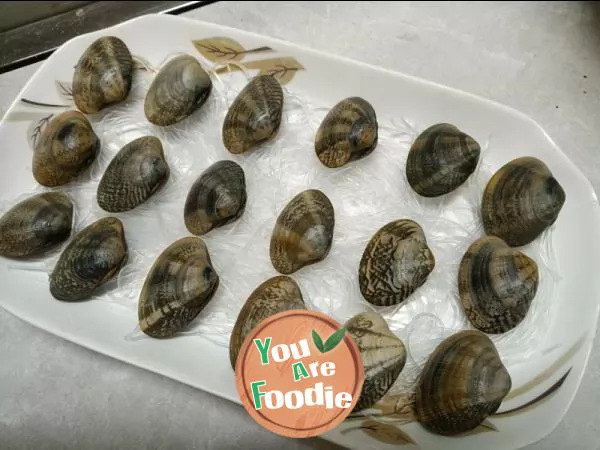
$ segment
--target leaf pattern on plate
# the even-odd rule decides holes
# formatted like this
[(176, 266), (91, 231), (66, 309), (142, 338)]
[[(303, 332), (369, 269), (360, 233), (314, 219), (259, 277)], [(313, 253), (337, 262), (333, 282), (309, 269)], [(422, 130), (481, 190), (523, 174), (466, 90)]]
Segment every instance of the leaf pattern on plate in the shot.
[(246, 49), (236, 41), (230, 38), (224, 37), (213, 37), (211, 38), (196, 40), (192, 41), (194, 46), (204, 57), (213, 62), (234, 61), (241, 61), (246, 54), (274, 51), (270, 47), (264, 46), (250, 49)]
[(33, 120), (30, 124), (27, 130), (27, 135), (29, 144), (32, 150), (35, 149), (38, 140), (42, 133), (44, 129), (48, 124), (54, 115), (55, 114), (38, 114), (37, 120)]
[[(244, 68), (248, 70), (259, 70), (259, 75), (273, 75), (282, 84), (287, 84), (292, 80), (298, 71), (306, 69), (294, 58), (292, 57), (282, 57), (278, 58), (274, 58), (251, 61), (243, 64)], [(237, 66), (218, 68), (216, 71), (218, 74), (229, 71), (238, 71), (243, 69)]]
[(408, 434), (392, 424), (382, 423), (372, 420), (363, 421), (360, 426), (346, 429), (340, 432), (344, 434), (354, 430), (361, 430), (368, 435), (380, 442), (395, 445), (417, 445), (414, 441)]
[(57, 90), (59, 97), (63, 99), (66, 103), (73, 104), (72, 83), (68, 82), (55, 80), (55, 85), (56, 83)]

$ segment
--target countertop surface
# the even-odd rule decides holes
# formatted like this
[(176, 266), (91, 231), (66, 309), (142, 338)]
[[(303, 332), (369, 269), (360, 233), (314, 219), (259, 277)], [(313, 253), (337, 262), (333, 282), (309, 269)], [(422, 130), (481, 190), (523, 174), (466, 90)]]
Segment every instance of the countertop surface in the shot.
[[(221, 2), (187, 13), (183, 16), (248, 30), (431, 80), (495, 100), (526, 113), (540, 124), (600, 191), (600, 6), (585, 2), (457, 2), (445, 4), (438, 2), (356, 2), (349, 4), (338, 2)], [(322, 440), (290, 440), (274, 435), (255, 424), (242, 407), (155, 374), (109, 359), (30, 326), (0, 308), (0, 449), (235, 449), (304, 449), (325, 448)], [(598, 334), (582, 384), (566, 416), (552, 434), (526, 450), (597, 449), (600, 420), (600, 338)], [(5, 111), (42, 62), (0, 76), (0, 115)]]

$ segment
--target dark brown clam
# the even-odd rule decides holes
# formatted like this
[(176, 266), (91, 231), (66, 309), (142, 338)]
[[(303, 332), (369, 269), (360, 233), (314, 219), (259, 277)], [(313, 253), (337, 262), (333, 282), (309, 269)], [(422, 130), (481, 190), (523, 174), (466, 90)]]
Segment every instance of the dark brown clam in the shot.
[(97, 200), (100, 207), (107, 212), (122, 212), (131, 210), (148, 200), (151, 196), (164, 186), (170, 175), (170, 167), (165, 159), (161, 141), (157, 138), (152, 136), (146, 136), (135, 139), (123, 147), (112, 160), (106, 170), (97, 188)]
[(471, 137), (453, 125), (445, 123), (441, 123), (429, 127), (419, 135), (409, 150), (406, 167), (407, 180), (414, 191), (423, 197), (436, 197), (450, 193), (459, 187), (472, 175), (476, 168), (480, 157), (480, 145)]
[(287, 204), (278, 217), (272, 233), (270, 245), (270, 258), (275, 269), (282, 274), (290, 274), (308, 265), (324, 260), (331, 249), (335, 224), (334, 209), (329, 199), (321, 190), (309, 189), (298, 194)]
[(389, 306), (399, 304), (408, 298), (419, 287), (424, 284), (435, 266), (435, 258), (428, 246), (423, 229), (414, 221), (406, 219), (400, 219), (386, 224), (375, 233), (364, 250), (359, 267), (359, 284), (362, 295), (369, 303), (379, 306)]
[(270, 75), (258, 75), (249, 81), (232, 103), (228, 111), (223, 124), (222, 135), (224, 146), (233, 154), (240, 154), (248, 151), (273, 138), (277, 133), (280, 127), (283, 108), (283, 90), (276, 78)]
[(207, 73), (196, 59), (189, 55), (180, 55), (170, 60), (159, 72), (154, 79), (146, 95), (144, 107), (145, 115), (149, 122), (159, 126), (169, 126), (181, 121), (188, 117), (205, 104), (212, 90), (212, 81)]
[(300, 289), (296, 282), (291, 278), (287, 276), (275, 276), (262, 283), (253, 291), (244, 304), (239, 313), (230, 337), (229, 352), (231, 367), (235, 370), (236, 363), (239, 352), (247, 335), (258, 325), (266, 319), (276, 314), (286, 311), (299, 309), (303, 310), (307, 309), (304, 302)]
[(65, 301), (74, 302), (88, 299), (102, 286), (116, 277), (128, 260), (128, 248), (122, 223), (119, 219), (112, 217), (107, 217), (99, 220), (86, 227), (75, 236), (62, 253), (50, 277), (50, 292), (55, 299)]
[(236, 220), (242, 215), (246, 207), (247, 197), (245, 175), (242, 167), (232, 161), (224, 160), (213, 164), (205, 170), (192, 186), (187, 197), (184, 209), (184, 221), (189, 232), (195, 235), (203, 235), (215, 228), (223, 226)]
[(511, 377), (503, 363), (493, 343), (488, 336), (479, 331), (461, 331), (444, 340), (433, 352), (422, 371), (417, 387), (415, 408), (417, 419), (427, 430), (440, 435), (451, 436), (462, 434), (476, 428), (489, 416), (495, 413), (510, 390), (512, 385)]
[(389, 328), (385, 320), (378, 313), (370, 312), (356, 315), (346, 322), (345, 327), (358, 346), (363, 364), (365, 377), (361, 393), (354, 410), (358, 411), (366, 409), (372, 406), (386, 394), (396, 381), (405, 365), (407, 356), (404, 344)]
[(87, 114), (95, 113), (110, 105), (120, 102), (126, 99), (131, 89), (134, 66), (132, 56), (126, 44), (120, 39), (114, 36), (104, 36), (93, 42), (85, 51), (79, 60), (75, 68), (72, 89), (73, 99), (78, 109)]
[(88, 169), (97, 156), (100, 148), (100, 141), (85, 115), (78, 111), (66, 111), (53, 118), (43, 130), (34, 150), (32, 161), (32, 168), (33, 176), (39, 184), (49, 187), (55, 187), (64, 185), (76, 179), (84, 170)]
[(64, 243), (70, 236), (72, 231), (74, 206), (70, 197), (64, 193), (56, 191), (43, 193), (32, 196), (21, 201), (4, 213), (0, 219), (0, 256), (16, 258), (42, 255)]
[(537, 291), (539, 276), (536, 262), (524, 254), (512, 248), (499, 238), (492, 236), (486, 236), (474, 242), (468, 249), (461, 261), (458, 277), (459, 295), (467, 316), (473, 326), (486, 333), (495, 334), (507, 332), (519, 325), (526, 316)]
[(315, 150), (318, 158), (326, 166), (332, 168), (341, 167), (349, 162), (361, 159), (369, 155), (375, 150), (378, 140), (378, 126), (376, 114), (371, 104), (362, 98), (358, 97), (349, 97), (336, 104), (326, 115), (317, 131), (315, 141)]
[(499, 237), (509, 245), (514, 247), (526, 245), (530, 243), (555, 222), (566, 200), (565, 191), (545, 164), (537, 158), (531, 157), (521, 157), (511, 161), (499, 169), (490, 179), (484, 191), (481, 208), (481, 215), (486, 234)]
[(219, 285), (219, 276), (213, 267), (207, 247), (200, 237), (185, 237), (176, 241), (161, 253), (148, 273), (140, 295), (138, 313), (140, 330), (152, 338), (165, 338), (170, 337), (183, 330), (195, 319), (213, 297)]

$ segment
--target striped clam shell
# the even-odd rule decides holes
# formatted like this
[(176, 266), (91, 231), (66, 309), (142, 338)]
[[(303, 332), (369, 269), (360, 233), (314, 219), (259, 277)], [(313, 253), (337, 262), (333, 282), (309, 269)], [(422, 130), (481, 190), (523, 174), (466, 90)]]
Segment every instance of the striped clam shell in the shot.
[(470, 136), (460, 130), (452, 124), (442, 123), (429, 127), (419, 135), (410, 148), (406, 165), (406, 172), (407, 180), (414, 191), (423, 197), (436, 197), (450, 193), (462, 185), (474, 172), (479, 161), (481, 149), (479, 144)]
[(196, 59), (189, 55), (180, 55), (168, 61), (160, 70), (154, 79), (146, 95), (144, 106), (145, 115), (148, 121), (157, 126), (169, 126), (182, 121), (204, 105), (212, 91), (212, 81), (207, 73)]
[(94, 41), (84, 52), (77, 63), (73, 77), (72, 89), (73, 99), (78, 109), (84, 113), (89, 114), (96, 113), (108, 106), (125, 100), (131, 90), (134, 66), (132, 56), (126, 44), (120, 39), (114, 36), (104, 36)]
[(0, 217), (0, 256), (16, 258), (42, 255), (64, 243), (72, 233), (74, 205), (70, 197), (66, 194), (58, 191), (53, 191), (31, 196), (21, 201), (12, 207)]
[(397, 380), (405, 365), (407, 356), (404, 344), (389, 328), (382, 316), (374, 312), (364, 312), (356, 315), (347, 321), (345, 325), (346, 329), (358, 346), (363, 364), (365, 376), (363, 387), (358, 402), (353, 410), (360, 411), (369, 408), (382, 398), (389, 390)]
[(368, 243), (363, 253), (359, 266), (359, 287), (364, 298), (370, 303), (377, 306), (388, 306), (400, 304), (425, 283), (429, 275), (435, 267), (435, 258), (427, 243), (426, 237), (420, 225), (410, 219), (400, 219), (386, 224), (377, 231)]
[(421, 373), (416, 390), (415, 409), (417, 419), (428, 431), (445, 436), (455, 436), (475, 429), (489, 416), (497, 411), (512, 385), (511, 378), (490, 338), (482, 332), (469, 330), (456, 333), (443, 341), (432, 353)]
[(122, 212), (131, 210), (148, 200), (151, 196), (164, 186), (170, 175), (170, 168), (165, 158), (161, 142), (158, 138), (151, 136), (144, 136), (130, 142), (122, 148), (112, 160), (106, 170), (97, 188), (97, 200), (100, 207), (107, 212)]
[(214, 163), (208, 167), (194, 183), (189, 191), (184, 208), (184, 222), (189, 232), (195, 235), (203, 235), (216, 228), (223, 226), (236, 220), (243, 214), (247, 201), (247, 196), (245, 176), (243, 168), (233, 161), (225, 160)]
[(127, 262), (129, 253), (122, 222), (118, 219), (113, 217), (105, 217), (89, 225), (77, 234), (61, 254), (57, 263), (50, 277), (50, 292), (55, 299), (63, 301), (74, 302), (88, 299), (92, 295), (102, 286), (116, 277)]
[(147, 275), (139, 299), (138, 315), (140, 330), (152, 338), (165, 338), (170, 337), (183, 330), (195, 319), (213, 297), (220, 283), (219, 276), (213, 267), (207, 247), (200, 237), (185, 237), (174, 242), (161, 253)]
[(287, 276), (282, 275), (273, 277), (263, 282), (253, 291), (244, 304), (239, 313), (230, 337), (229, 352), (231, 367), (235, 370), (236, 363), (239, 352), (247, 335), (264, 320), (276, 314), (286, 311), (299, 309), (303, 310), (307, 309), (299, 287), (293, 279)]
[(78, 111), (71, 110), (64, 112), (53, 118), (43, 130), (34, 150), (32, 160), (32, 172), (35, 179), (39, 184), (48, 187), (55, 187), (64, 185), (74, 180), (84, 171), (89, 168), (97, 156), (100, 148), (100, 140), (85, 115)]
[(375, 111), (371, 104), (362, 98), (358, 97), (349, 97), (336, 104), (326, 115), (317, 131), (315, 141), (315, 149), (317, 156), (323, 165), (332, 168), (340, 167), (350, 162), (364, 158), (375, 150), (378, 140), (378, 125)]
[(511, 161), (502, 167), (491, 177), (484, 191), (481, 207), (481, 216), (486, 234), (497, 236), (513, 247), (523, 246), (530, 243), (555, 222), (566, 200), (565, 191), (546, 165), (538, 159), (533, 157), (521, 157)]
[(325, 259), (331, 249), (335, 224), (334, 209), (330, 200), (321, 190), (309, 189), (298, 194), (284, 207), (277, 220), (272, 233), (270, 245), (270, 259), (275, 269), (281, 274), (288, 275), (306, 266), (316, 263)]
[(233, 154), (241, 154), (251, 150), (274, 137), (280, 128), (283, 108), (283, 90), (276, 78), (270, 75), (258, 75), (249, 81), (236, 97), (230, 107), (223, 123), (222, 134), (223, 145)]
[(474, 242), (467, 250), (460, 263), (458, 278), (459, 295), (467, 316), (474, 327), (488, 334), (501, 334), (513, 329), (523, 321), (537, 292), (539, 277), (538, 267), (535, 261), (524, 254), (513, 249), (499, 238), (492, 236), (485, 236)]

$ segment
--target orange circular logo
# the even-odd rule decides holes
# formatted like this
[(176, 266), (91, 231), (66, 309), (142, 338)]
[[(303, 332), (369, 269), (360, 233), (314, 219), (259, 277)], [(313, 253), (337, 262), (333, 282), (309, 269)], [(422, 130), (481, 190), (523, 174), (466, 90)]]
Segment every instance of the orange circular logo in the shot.
[(335, 428), (351, 413), (359, 398), (364, 380), (364, 370), (358, 346), (342, 326), (330, 317), (322, 313), (304, 310), (290, 310), (272, 316), (262, 322), (246, 337), (239, 354), (236, 365), (237, 389), (244, 406), (253, 419), (268, 430), (287, 437), (304, 438), (316, 436)]

